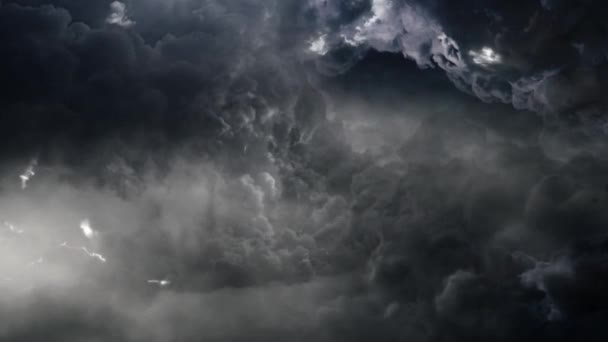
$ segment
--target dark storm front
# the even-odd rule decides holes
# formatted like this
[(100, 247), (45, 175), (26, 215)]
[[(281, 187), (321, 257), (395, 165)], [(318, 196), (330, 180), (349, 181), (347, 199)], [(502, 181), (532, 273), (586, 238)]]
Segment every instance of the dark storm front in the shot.
[(0, 265), (0, 340), (5, 341), (367, 341), (605, 341), (607, 269), (608, 171), (606, 97), (607, 11), (602, 1), (348, 0), (4, 0), (0, 5)]

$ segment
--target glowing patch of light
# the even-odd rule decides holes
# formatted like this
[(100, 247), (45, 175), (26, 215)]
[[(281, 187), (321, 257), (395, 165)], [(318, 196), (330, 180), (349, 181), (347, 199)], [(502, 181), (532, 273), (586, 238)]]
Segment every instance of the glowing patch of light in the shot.
[(378, 33), (377, 28), (375, 29), (378, 25), (381, 25), (386, 22), (390, 14), (393, 5), (390, 0), (373, 0), (371, 10), (372, 16), (368, 18), (363, 24), (355, 27), (355, 34), (352, 39), (345, 40), (346, 43), (352, 46), (356, 46), (365, 42), (368, 38), (370, 34)]
[(327, 45), (326, 39), (326, 35), (321, 35), (321, 36), (311, 42), (309, 48), (310, 51), (317, 54), (322, 56), (326, 54), (329, 50), (328, 43)]
[(390, 12), (391, 8), (391, 3), (387, 0), (372, 0), (372, 11), (373, 15), (364, 23), (364, 27), (367, 28), (371, 27), (386, 18)]
[(160, 287), (167, 287), (171, 285), (171, 281), (167, 280), (157, 280), (153, 279), (146, 282), (149, 284), (154, 284), (159, 286)]
[(484, 66), (498, 64), (502, 62), (502, 57), (498, 54), (492, 49), (488, 47), (484, 47), (479, 51), (469, 51), (469, 54), (472, 58), (474, 63)]
[(85, 236), (86, 237), (91, 240), (94, 236), (95, 238), (96, 233), (93, 229), (88, 219), (84, 219), (80, 224), (80, 228)]
[(122, 2), (118, 1), (113, 1), (110, 5), (111, 14), (106, 18), (106, 22), (110, 24), (114, 24), (123, 27), (130, 27), (136, 23), (130, 19), (127, 15), (126, 5)]
[(34, 159), (21, 175), (19, 176), (21, 180), (21, 187), (23, 190), (27, 188), (27, 184), (30, 179), (35, 175), (35, 166), (37, 165), (37, 161)]
[(6, 222), (5, 220), (4, 225), (11, 233), (18, 234), (23, 234), (24, 232), (24, 230), (19, 229), (15, 226), (9, 222)]

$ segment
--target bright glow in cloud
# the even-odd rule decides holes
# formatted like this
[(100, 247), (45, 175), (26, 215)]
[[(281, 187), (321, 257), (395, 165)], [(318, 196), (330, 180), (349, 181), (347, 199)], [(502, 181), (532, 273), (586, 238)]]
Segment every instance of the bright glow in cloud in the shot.
[(394, 39), (395, 33), (388, 23), (390, 22), (389, 18), (392, 12), (391, 11), (393, 5), (390, 0), (372, 0), (372, 16), (367, 19), (363, 24), (355, 28), (356, 33), (352, 39), (344, 40), (350, 45), (355, 46), (365, 42), (371, 37), (385, 41)]
[(328, 43), (327, 45), (326, 39), (326, 35), (321, 35), (321, 36), (311, 42), (309, 48), (310, 51), (317, 54), (322, 56), (326, 54), (329, 50)]
[(80, 224), (80, 228), (85, 236), (89, 239), (92, 239), (97, 234), (96, 231), (94, 231), (88, 219), (84, 219)]
[(115, 1), (110, 4), (111, 14), (107, 17), (106, 22), (110, 24), (113, 24), (124, 27), (128, 27), (132, 26), (136, 23), (128, 17), (125, 4), (119, 1)]
[(162, 288), (163, 287), (168, 287), (170, 284), (171, 286), (171, 281), (165, 279), (161, 280), (157, 280), (153, 279), (146, 282), (149, 284), (155, 284)]
[(502, 57), (498, 54), (492, 49), (488, 47), (484, 47), (479, 51), (470, 51), (469, 54), (472, 58), (474, 63), (484, 66), (498, 64), (502, 62)]

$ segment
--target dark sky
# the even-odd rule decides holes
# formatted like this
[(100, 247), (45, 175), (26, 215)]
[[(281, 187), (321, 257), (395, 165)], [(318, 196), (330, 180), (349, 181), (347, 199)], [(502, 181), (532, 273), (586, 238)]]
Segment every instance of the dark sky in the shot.
[(0, 341), (22, 342), (358, 341), (369, 342), (607, 341), (608, 337), (608, 99), (608, 6), (599, 0), (0, 0)]

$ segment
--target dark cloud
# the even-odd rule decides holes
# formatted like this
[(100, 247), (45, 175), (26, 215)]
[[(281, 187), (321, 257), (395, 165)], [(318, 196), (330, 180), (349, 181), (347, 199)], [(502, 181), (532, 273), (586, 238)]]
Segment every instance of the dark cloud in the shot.
[(0, 157), (0, 341), (266, 341), (270, 340), (323, 341), (539, 341), (604, 340), (607, 183), (604, 101), (606, 39), (601, 2), (537, 1), (368, 1), (146, 0), (115, 1), (13, 0), (0, 3)]
[[(606, 102), (601, 94), (606, 82), (606, 27), (603, 17), (606, 12), (605, 4), (600, 1), (571, 2), (567, 1), (469, 1), (454, 3), (447, 1), (398, 1), (382, 0), (370, 1), (365, 11), (359, 11), (355, 20), (349, 11), (340, 12), (334, 9), (352, 2), (337, 0), (318, 2), (316, 9), (319, 15), (327, 24), (323, 38), (336, 51), (343, 49), (343, 45), (360, 48), (368, 47), (382, 51), (400, 52), (423, 67), (438, 67), (444, 70), (452, 81), (462, 90), (472, 94), (487, 102), (511, 103), (515, 108), (544, 112), (563, 112), (587, 121), (589, 106), (599, 117), (592, 123), (581, 124), (587, 127), (604, 127)], [(593, 135), (593, 139), (602, 139), (604, 135)]]

